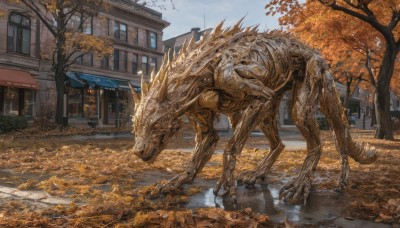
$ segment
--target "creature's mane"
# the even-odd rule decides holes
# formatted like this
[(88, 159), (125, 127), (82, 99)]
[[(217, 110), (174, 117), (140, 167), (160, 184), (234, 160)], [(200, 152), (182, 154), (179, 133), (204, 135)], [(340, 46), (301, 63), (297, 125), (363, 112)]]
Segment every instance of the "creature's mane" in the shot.
[[(163, 62), (157, 75), (156, 81), (162, 81), (162, 78), (166, 75), (168, 71), (173, 70), (179, 73), (174, 77), (179, 77), (181, 78), (186, 76), (190, 73), (192, 75), (199, 75), (195, 72), (201, 72), (206, 66), (205, 61), (213, 59), (212, 55), (220, 49), (228, 45), (238, 37), (245, 36), (256, 35), (258, 32), (258, 26), (242, 27), (242, 23), (243, 19), (240, 19), (234, 26), (223, 29), (224, 20), (219, 24), (209, 33), (204, 33), (201, 39), (196, 43), (193, 36), (189, 41), (185, 40), (178, 54), (173, 53), (171, 60), (168, 53), (164, 55)], [(174, 78), (170, 78), (172, 81)]]
[(194, 92), (204, 78), (198, 76), (203, 75), (212, 67), (214, 67), (218, 64), (219, 58), (218, 52), (228, 47), (239, 39), (244, 37), (247, 39), (256, 39), (261, 36), (267, 39), (272, 39), (279, 38), (288, 42), (294, 42), (303, 48), (308, 48), (285, 31), (274, 30), (262, 33), (258, 33), (258, 26), (243, 27), (242, 24), (243, 19), (240, 19), (234, 26), (223, 29), (224, 20), (219, 24), (209, 33), (205, 33), (199, 41), (195, 42), (193, 36), (189, 42), (185, 41), (178, 55), (175, 52), (170, 59), (170, 53), (165, 54), (164, 58), (157, 76), (153, 72), (151, 78), (151, 83), (148, 85), (142, 83), (142, 88), (146, 87), (148, 91), (152, 86), (154, 90), (165, 90), (165, 93), (176, 92), (181, 96), (174, 96), (174, 103), (178, 104), (191, 98), (195, 92)]

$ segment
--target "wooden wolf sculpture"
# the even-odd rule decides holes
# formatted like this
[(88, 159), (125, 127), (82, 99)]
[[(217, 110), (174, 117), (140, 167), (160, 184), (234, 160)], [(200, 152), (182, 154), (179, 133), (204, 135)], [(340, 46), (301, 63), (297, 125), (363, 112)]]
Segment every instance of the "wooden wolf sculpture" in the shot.
[(357, 144), (351, 138), (348, 123), (333, 81), (324, 61), (317, 52), (284, 33), (277, 31), (258, 33), (257, 27), (242, 28), (240, 20), (234, 27), (222, 30), (223, 21), (209, 34), (196, 43), (192, 40), (183, 46), (178, 56), (174, 56), (171, 60), (166, 57), (157, 75), (152, 74), (149, 85), (142, 79), (141, 94), (132, 90), (135, 102), (135, 112), (133, 120), (135, 140), (134, 153), (145, 161), (152, 162), (182, 125), (182, 117), (187, 115), (196, 132), (196, 144), (193, 158), (183, 173), (177, 176), (161, 187), (161, 191), (166, 192), (179, 188), (184, 184), (191, 182), (211, 157), (219, 138), (213, 124), (217, 112), (229, 116), (234, 132), (223, 153), (223, 173), (214, 189), (214, 194), (235, 194), (235, 185), (234, 172), (236, 160), (252, 130), (258, 126), (269, 140), (270, 151), (255, 170), (240, 174), (239, 179), (247, 184), (254, 184), (256, 179), (264, 177), (284, 148), (278, 133), (277, 125), (275, 121), (279, 105), (286, 90), (292, 90), (292, 100), (291, 111), (294, 122), (306, 140), (308, 153), (298, 177), (282, 187), (279, 197), (292, 202), (305, 201), (309, 193), (313, 179), (313, 174), (321, 155), (321, 144), (318, 125), (314, 116), (318, 102), (333, 129), (338, 151), (342, 160), (339, 184), (342, 189), (346, 186), (349, 172), (348, 156), (363, 164), (371, 163), (377, 159), (375, 149), (365, 145)]

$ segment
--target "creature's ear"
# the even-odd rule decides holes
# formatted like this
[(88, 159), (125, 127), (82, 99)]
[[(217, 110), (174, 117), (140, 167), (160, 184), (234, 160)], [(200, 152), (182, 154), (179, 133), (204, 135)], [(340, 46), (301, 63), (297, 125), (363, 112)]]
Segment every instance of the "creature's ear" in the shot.
[(137, 92), (136, 91), (133, 86), (129, 83), (128, 83), (132, 93), (135, 105), (135, 106), (139, 105), (141, 98), (140, 94)]

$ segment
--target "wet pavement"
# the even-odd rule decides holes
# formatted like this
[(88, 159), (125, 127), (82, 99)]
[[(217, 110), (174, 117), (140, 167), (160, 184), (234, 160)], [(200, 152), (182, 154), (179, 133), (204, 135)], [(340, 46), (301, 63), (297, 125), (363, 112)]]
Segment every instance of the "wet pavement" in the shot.
[[(274, 184), (258, 184), (253, 188), (247, 188), (244, 186), (237, 186), (236, 201), (229, 197), (214, 197), (212, 187), (201, 192), (191, 197), (186, 207), (193, 209), (207, 207), (218, 207), (223, 208), (228, 211), (239, 210), (247, 208), (251, 208), (253, 212), (267, 214), (273, 224), (284, 224), (288, 227), (340, 227), (355, 227), (375, 228), (393, 227), (389, 225), (366, 220), (362, 220), (345, 217), (343, 217), (350, 202), (344, 194), (331, 191), (311, 191), (306, 205), (295, 205), (279, 200), (279, 190), (281, 186)], [(210, 182), (209, 184), (215, 184)]]
[[(376, 223), (372, 221), (356, 219), (348, 217), (348, 210), (352, 201), (345, 193), (332, 190), (317, 190), (313, 188), (311, 191), (306, 205), (300, 204), (294, 205), (279, 199), (279, 190), (288, 180), (268, 183), (269, 180), (259, 183), (250, 188), (240, 184), (236, 188), (236, 201), (229, 197), (214, 196), (213, 191), (216, 180), (206, 180), (197, 178), (193, 184), (185, 185), (185, 191), (193, 187), (202, 189), (200, 192), (190, 196), (188, 203), (182, 206), (189, 209), (208, 208), (222, 208), (228, 211), (240, 210), (251, 208), (253, 212), (260, 213), (268, 215), (272, 224), (285, 224), (286, 227), (326, 227), (367, 228), (388, 228), (392, 225), (381, 223)], [(146, 171), (140, 174), (141, 178), (135, 183), (140, 186), (144, 186), (156, 184), (159, 180), (169, 180), (178, 173), (155, 171)]]
[(66, 205), (72, 203), (73, 201), (72, 199), (60, 197), (52, 196), (49, 194), (43, 191), (32, 191), (20, 190), (16, 188), (8, 187), (4, 186), (0, 186), (0, 202), (7, 200), (13, 199), (14, 200), (20, 200), (29, 204), (29, 205), (41, 208), (44, 208), (56, 205), (64, 204)]

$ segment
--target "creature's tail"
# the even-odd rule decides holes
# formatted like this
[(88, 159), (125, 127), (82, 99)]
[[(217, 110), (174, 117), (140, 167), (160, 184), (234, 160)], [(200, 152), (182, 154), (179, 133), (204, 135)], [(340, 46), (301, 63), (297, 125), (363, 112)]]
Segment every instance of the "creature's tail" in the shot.
[(333, 130), (335, 134), (336, 144), (337, 148), (342, 155), (348, 155), (358, 162), (362, 164), (369, 164), (374, 162), (377, 158), (377, 154), (375, 148), (363, 143), (355, 143), (350, 134), (350, 127), (347, 119), (345, 110), (341, 104), (340, 99), (333, 80), (329, 72), (326, 67), (317, 67), (321, 75), (321, 81), (322, 85), (320, 85), (322, 89), (321, 91), (320, 102), (321, 110), (325, 115), (330, 123), (330, 125)]

